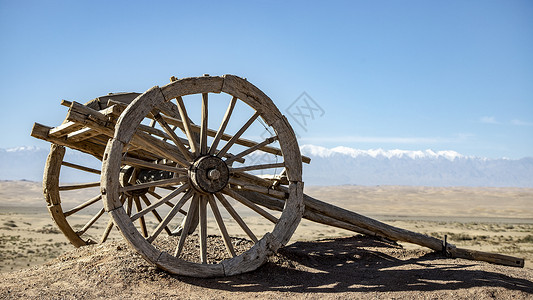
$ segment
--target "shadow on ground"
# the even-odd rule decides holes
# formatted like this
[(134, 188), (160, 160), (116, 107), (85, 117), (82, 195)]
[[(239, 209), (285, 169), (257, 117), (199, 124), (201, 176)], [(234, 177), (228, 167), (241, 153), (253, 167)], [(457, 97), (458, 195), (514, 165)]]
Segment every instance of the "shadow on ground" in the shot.
[(254, 272), (225, 278), (203, 279), (173, 276), (181, 281), (198, 286), (214, 289), (249, 292), (278, 291), (304, 293), (375, 292), (451, 290), (464, 289), (472, 287), (499, 287), (533, 294), (533, 282), (524, 279), (514, 278), (497, 272), (500, 266), (494, 266), (494, 271), (479, 270), (476, 266), (480, 263), (463, 260), (444, 259), (438, 254), (420, 250), (406, 250), (392, 242), (361, 236), (309, 242), (297, 242), (284, 248), (266, 264)]

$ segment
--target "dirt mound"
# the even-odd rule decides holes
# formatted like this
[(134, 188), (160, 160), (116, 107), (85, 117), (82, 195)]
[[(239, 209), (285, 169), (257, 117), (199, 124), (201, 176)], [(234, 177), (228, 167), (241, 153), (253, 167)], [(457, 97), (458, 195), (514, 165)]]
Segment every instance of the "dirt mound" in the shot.
[(254, 272), (225, 278), (200, 279), (171, 275), (152, 266), (122, 242), (114, 242), (75, 249), (44, 265), (14, 272), (0, 274), (0, 298), (52, 298), (79, 299), (90, 298), (123, 299), (128, 297), (141, 298), (193, 298), (226, 299), (259, 297), (264, 298), (310, 298), (314, 299), (361, 298), (454, 298), (533, 298), (533, 270), (500, 266), (458, 259), (446, 259), (426, 250), (405, 250), (395, 243), (362, 236), (355, 236), (350, 238), (330, 239), (308, 242), (297, 242), (282, 249), (263, 266)]

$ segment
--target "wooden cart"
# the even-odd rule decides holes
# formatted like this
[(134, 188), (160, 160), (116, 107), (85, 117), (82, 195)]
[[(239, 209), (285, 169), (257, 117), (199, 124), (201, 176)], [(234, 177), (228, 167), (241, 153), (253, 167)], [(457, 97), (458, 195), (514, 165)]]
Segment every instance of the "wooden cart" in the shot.
[[(161, 268), (175, 274), (200, 277), (228, 276), (254, 270), (265, 262), (267, 257), (289, 241), (301, 218), (365, 234), (418, 244), (454, 257), (482, 260), (514, 266), (523, 266), (523, 259), (496, 254), (460, 249), (439, 239), (394, 227), (309, 197), (303, 193), (302, 163), (310, 163), (310, 158), (301, 155), (295, 135), (289, 123), (269, 97), (245, 79), (233, 75), (205, 76), (177, 80), (173, 76), (170, 83), (162, 87), (155, 86), (142, 94), (131, 93), (110, 94), (84, 103), (62, 101), (69, 108), (66, 119), (60, 126), (50, 127), (35, 123), (31, 136), (53, 143), (44, 170), (43, 188), (47, 206), (56, 224), (74, 246), (105, 242), (115, 226), (131, 246), (146, 259)], [(96, 159), (101, 168), (67, 161), (65, 152), (75, 150)], [(86, 189), (94, 189), (94, 196), (78, 205), (69, 205), (68, 194)], [(68, 183), (59, 182), (64, 169), (79, 171), (81, 176), (71, 176)], [(197, 256), (185, 255), (184, 246), (198, 247)], [(92, 182), (80, 183), (85, 174), (94, 174), (96, 179)], [(207, 235), (210, 224), (217, 227), (216, 235)], [(85, 220), (79, 216), (93, 211), (92, 218)], [(262, 228), (260, 234), (251, 230), (251, 222), (257, 228)], [(220, 257), (219, 245), (225, 248), (225, 256)], [(245, 233), (248, 241), (238, 238)]]

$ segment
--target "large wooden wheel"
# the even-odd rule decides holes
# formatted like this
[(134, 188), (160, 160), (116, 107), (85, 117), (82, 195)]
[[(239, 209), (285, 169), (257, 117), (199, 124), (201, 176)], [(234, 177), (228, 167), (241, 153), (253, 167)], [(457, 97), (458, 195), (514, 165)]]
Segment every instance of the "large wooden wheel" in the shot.
[[(133, 101), (118, 118), (114, 136), (108, 143), (103, 159), (101, 188), (105, 207), (128, 242), (149, 261), (170, 272), (182, 275), (201, 277), (233, 275), (253, 270), (263, 264), (267, 256), (289, 241), (299, 222), (303, 211), (302, 159), (294, 133), (288, 122), (266, 95), (244, 79), (230, 75), (216, 77), (206, 76), (177, 80), (165, 86), (152, 88)], [(122, 194), (140, 192), (152, 189), (150, 195), (155, 198), (149, 206), (130, 216), (125, 207)], [(135, 223), (146, 215), (165, 204), (172, 206), (155, 228), (136, 227)], [(245, 196), (245, 191), (267, 194), (284, 203), (280, 214), (269, 210), (267, 204)], [(155, 108), (168, 101), (176, 101), (181, 121)], [(121, 181), (126, 169), (140, 168), (135, 180)], [(159, 234), (169, 226), (180, 237), (163, 237)], [(240, 235), (252, 240), (245, 249), (235, 246), (241, 244)], [(183, 249), (189, 247), (198, 248), (197, 255), (189, 256)], [(129, 152), (141, 149), (145, 152), (143, 157), (132, 157)], [(225, 248), (225, 256), (219, 257), (218, 244)], [(257, 159), (267, 153), (273, 160)], [(268, 230), (261, 229), (264, 223), (271, 223)], [(184, 218), (179, 215), (180, 209), (186, 211)], [(219, 227), (208, 235), (208, 228)], [(154, 128), (149, 135), (146, 127)], [(208, 217), (209, 209), (213, 217)]]

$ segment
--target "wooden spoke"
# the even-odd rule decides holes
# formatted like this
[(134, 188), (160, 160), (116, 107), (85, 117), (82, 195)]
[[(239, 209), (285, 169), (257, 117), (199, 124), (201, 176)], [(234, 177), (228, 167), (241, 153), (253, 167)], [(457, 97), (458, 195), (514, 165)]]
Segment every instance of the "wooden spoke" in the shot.
[(181, 186), (170, 193), (164, 197), (161, 198), (160, 196), (156, 194), (159, 197), (157, 201), (149, 205), (148, 206), (131, 217), (132, 222), (148, 213), (163, 204), (168, 202), (175, 197), (186, 190), (188, 187), (189, 189), (189, 184), (187, 183)]
[(94, 215), (88, 223), (87, 222), (80, 231), (76, 232), (79, 236), (83, 235), (101, 216), (104, 212), (105, 211), (104, 208), (101, 208), (98, 213)]
[(192, 152), (196, 157), (198, 154), (198, 147), (196, 139), (193, 134), (191, 127), (191, 123), (186, 110), (182, 97), (177, 97), (176, 99), (179, 113), (182, 121), (183, 125)]
[(257, 170), (266, 169), (276, 168), (280, 168), (284, 167), (284, 163), (271, 163), (273, 164), (268, 164), (256, 165), (241, 167), (234, 168), (230, 168), (230, 172), (234, 173), (235, 172), (240, 172)]
[[(199, 203), (199, 214), (200, 232), (199, 236), (200, 242), (200, 256), (202, 265), (207, 263), (207, 200), (206, 196), (200, 196)], [(182, 231), (183, 236), (187, 231)]]
[(208, 120), (208, 94), (206, 93), (202, 93), (201, 118), (200, 141), (200, 154), (202, 155), (207, 154), (207, 142)]
[(262, 142), (251, 147), (245, 150), (240, 153), (233, 156), (227, 159), (226, 160), (226, 164), (230, 165), (232, 163), (236, 160), (245, 156), (253, 152), (262, 148), (267, 145), (272, 143), (278, 139), (278, 138), (279, 137), (276, 136), (268, 138)]
[(100, 175), (101, 173), (101, 171), (87, 167), (63, 161), (61, 164), (68, 167), (77, 169), (88, 172)]
[(274, 224), (278, 222), (278, 219), (258, 206), (254, 203), (242, 196), (234, 192), (227, 188), (223, 190), (223, 193), (229, 196), (245, 205), (256, 212), (270, 221)]
[(223, 118), (223, 120), (215, 136), (209, 151), (210, 156), (211, 155), (215, 154), (218, 144), (220, 141), (223, 135), (229, 121), (234, 108), (237, 100), (237, 97), (233, 97), (231, 101)]
[[(147, 197), (145, 196), (147, 195), (141, 195), (140, 197), (148, 207), (149, 205), (150, 207), (151, 203)], [(152, 212), (156, 219), (161, 223), (162, 221), (162, 219), (158, 212), (154, 209)], [(169, 229), (167, 225), (164, 229), (167, 233), (169, 235), (171, 235), (172, 234), (170, 229)]]
[[(281, 149), (275, 147), (267, 146), (263, 146), (260, 150), (264, 152), (272, 154), (281, 156), (283, 155)], [(251, 147), (257, 145), (258, 143), (254, 141), (242, 138), (236, 140), (235, 144), (241, 145), (247, 147)], [(183, 127), (183, 122), (180, 120), (165, 116), (162, 117), (170, 124), (176, 124), (179, 128)], [(200, 127), (196, 125), (191, 125), (191, 128), (195, 134), (200, 132)], [(229, 141), (233, 136), (226, 134), (222, 134), (221, 140)], [(209, 129), (207, 135), (213, 137), (217, 135), (217, 131)], [(302, 162), (307, 163), (311, 162), (309, 157), (302, 156)], [(215, 151), (216, 149), (212, 150)]]
[(100, 240), (100, 243), (102, 243), (106, 241), (114, 225), (113, 221), (111, 218), (108, 222), (108, 223)]
[(215, 195), (225, 208), (232, 217), (250, 238), (250, 239), (256, 243), (258, 242), (258, 240), (254, 233), (253, 233), (240, 216), (235, 210), (232, 206), (225, 198), (221, 193), (216, 193)]
[[(153, 191), (149, 190), (148, 189), (148, 193), (157, 199), (161, 199), (163, 197)], [(174, 207), (174, 203), (173, 205), (172, 203), (168, 201), (164, 203), (166, 204), (166, 205), (170, 207)], [(180, 213), (186, 214), (186, 212), (180, 209)]]
[(223, 157), (231, 147), (240, 137), (248, 128), (257, 118), (260, 115), (259, 112), (255, 112), (254, 114), (243, 126), (226, 144), (217, 154), (218, 157)]
[(88, 183), (76, 184), (61, 186), (59, 187), (59, 191), (64, 191), (80, 189), (95, 187), (99, 186), (100, 184), (100, 182), (91, 182), (93, 183)]
[(165, 217), (162, 222), (160, 222), (152, 234), (147, 239), (148, 242), (151, 243), (155, 240), (160, 233), (169, 223), (172, 219), (177, 213), (180, 208), (189, 200), (192, 195), (192, 191), (190, 189), (188, 192), (184, 194), (182, 198), (179, 201)]
[(188, 177), (186, 176), (180, 176), (180, 177), (168, 179), (159, 180), (151, 182), (144, 183), (128, 186), (121, 188), (121, 192), (126, 192), (136, 190), (153, 187), (158, 187), (169, 186), (182, 183), (187, 181)]
[(132, 206), (133, 201), (131, 196), (128, 196), (127, 201), (127, 211), (126, 211), (128, 216), (131, 216)]
[(218, 227), (223, 239), (225, 245), (227, 250), (231, 257), (235, 257), (236, 255), (234, 248), (224, 223), (222, 217), (215, 200), (213, 194), (209, 194), (208, 197), (208, 202), (210, 206), (216, 221)]
[(183, 228), (175, 251), (174, 256), (179, 257), (184, 246), (185, 241), (191, 226), (194, 216), (198, 214), (197, 209), (198, 211), (199, 199), (200, 195), (196, 194), (195, 194), (190, 205), (188, 213), (185, 217), (185, 220)]
[(161, 125), (165, 132), (169, 135), (171, 139), (178, 148), (186, 160), (191, 161), (192, 159), (188, 150), (181, 141), (181, 140), (172, 129), (169, 125), (162, 117), (159, 113), (155, 113), (154, 117), (159, 124)]
[[(141, 231), (144, 237), (147, 237), (148, 235), (148, 234), (145, 221), (144, 216), (142, 216), (139, 218), (139, 222), (141, 229)], [(142, 210), (142, 206), (140, 202), (140, 200), (138, 196), (133, 196), (133, 197), (136, 207), (137, 212), (141, 211)]]
[(100, 194), (96, 196), (79, 205), (72, 209), (63, 213), (65, 217), (67, 217), (89, 206), (99, 201), (102, 197), (102, 195)]
[(135, 166), (148, 168), (151, 169), (161, 170), (183, 174), (187, 174), (187, 169), (183, 168), (174, 167), (162, 164), (158, 164), (134, 158), (128, 157), (127, 157), (122, 160), (122, 164)]

